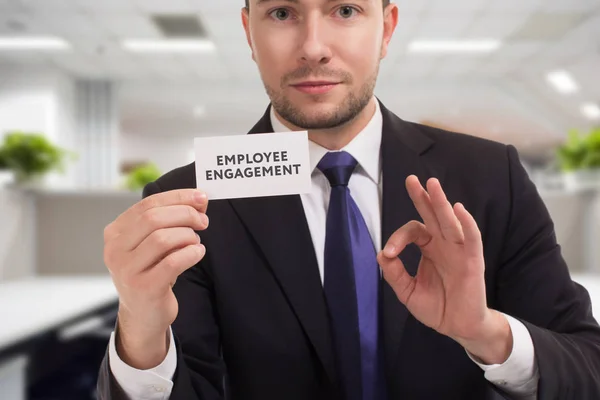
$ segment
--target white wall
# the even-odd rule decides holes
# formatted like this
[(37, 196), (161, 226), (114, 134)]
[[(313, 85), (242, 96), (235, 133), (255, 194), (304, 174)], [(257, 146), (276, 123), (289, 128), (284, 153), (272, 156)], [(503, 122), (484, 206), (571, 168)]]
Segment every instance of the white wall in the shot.
[[(77, 150), (73, 138), (74, 114), (73, 85), (70, 79), (62, 74), (31, 69), (8, 70), (4, 69), (0, 71), (0, 141), (7, 131), (16, 130), (45, 134), (49, 140), (57, 145), (70, 150)], [(0, 188), (0, 279), (14, 279), (34, 275), (36, 270), (35, 201), (33, 196), (18, 190)], [(53, 186), (73, 186), (76, 165), (71, 164), (65, 174), (53, 173), (47, 176), (46, 183)]]
[(36, 246), (35, 223), (36, 212), (35, 197), (20, 191), (4, 189), (0, 187), (0, 281), (33, 276), (36, 270)]
[[(2, 139), (7, 131), (14, 130), (41, 133), (45, 134), (48, 139), (57, 145), (72, 150), (76, 150), (73, 133), (74, 125), (74, 88), (72, 80), (66, 76), (59, 73), (42, 70), (20, 70), (0, 70), (0, 139)], [(56, 173), (49, 174), (46, 181), (56, 186), (74, 186), (74, 172), (75, 165), (71, 164), (64, 175)]]
[(26, 93), (28, 92), (14, 93), (8, 91), (0, 93), (0, 136), (3, 136), (6, 131), (15, 130), (19, 130), (41, 132), (48, 132), (49, 136), (55, 135), (55, 127), (53, 121), (53, 116), (56, 115), (52, 93), (48, 90), (41, 90), (36, 93)]
[(600, 191), (565, 192), (561, 191), (547, 191), (541, 190), (540, 194), (546, 205), (553, 221), (558, 242), (561, 246), (563, 255), (571, 271), (578, 273), (589, 272), (600, 273), (600, 248), (597, 244), (600, 231)]
[(193, 138), (188, 137), (148, 136), (137, 134), (130, 134), (124, 133), (119, 137), (121, 162), (127, 162), (150, 161), (155, 162), (163, 174), (171, 170), (188, 164), (194, 160), (193, 151)]

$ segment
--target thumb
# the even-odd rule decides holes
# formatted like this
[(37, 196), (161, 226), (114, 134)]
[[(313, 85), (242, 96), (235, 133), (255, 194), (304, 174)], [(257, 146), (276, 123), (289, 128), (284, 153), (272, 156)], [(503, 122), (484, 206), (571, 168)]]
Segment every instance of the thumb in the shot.
[(409, 274), (400, 258), (396, 256), (392, 257), (388, 257), (384, 255), (383, 251), (378, 254), (377, 259), (383, 273), (384, 279), (387, 281), (394, 291), (399, 300), (406, 305), (407, 302), (414, 289), (415, 285), (414, 278)]

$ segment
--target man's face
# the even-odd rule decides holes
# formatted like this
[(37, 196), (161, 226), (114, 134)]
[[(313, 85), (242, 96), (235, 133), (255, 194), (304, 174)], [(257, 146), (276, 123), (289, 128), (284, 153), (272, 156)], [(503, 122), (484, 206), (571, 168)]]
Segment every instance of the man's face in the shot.
[(387, 46), (397, 22), (397, 8), (391, 4), (383, 13), (382, 0), (352, 0), (348, 1), (328, 0), (251, 0), (249, 14), (244, 8), (242, 17), (249, 42), (267, 92), (275, 109), (285, 120), (302, 129), (325, 129), (339, 126), (351, 120), (360, 113), (372, 98), (380, 62), (387, 52)]

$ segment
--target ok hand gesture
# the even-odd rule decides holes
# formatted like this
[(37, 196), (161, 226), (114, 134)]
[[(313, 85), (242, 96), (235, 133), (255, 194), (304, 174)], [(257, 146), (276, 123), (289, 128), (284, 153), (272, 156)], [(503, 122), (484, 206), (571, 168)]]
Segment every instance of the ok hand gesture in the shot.
[[(508, 356), (512, 347), (512, 336), (508, 322), (503, 315), (487, 307), (484, 275), (485, 267), (481, 234), (475, 220), (462, 204), (458, 203), (453, 206), (449, 203), (439, 181), (430, 178), (425, 191), (416, 176), (409, 176), (406, 181), (407, 190), (424, 223), (412, 221), (398, 229), (390, 238), (378, 258), (384, 277), (393, 289), (398, 298), (415, 318), (427, 326), (455, 340), (477, 357), (488, 363), (502, 363)], [(409, 243), (415, 243), (420, 249), (422, 257), (415, 277), (410, 276), (398, 256)]]

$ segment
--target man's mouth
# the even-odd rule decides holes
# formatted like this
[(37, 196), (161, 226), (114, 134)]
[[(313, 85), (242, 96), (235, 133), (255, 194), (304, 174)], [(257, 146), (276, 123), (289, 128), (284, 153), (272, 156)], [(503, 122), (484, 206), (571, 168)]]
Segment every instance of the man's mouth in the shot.
[(335, 88), (341, 82), (329, 81), (306, 81), (297, 83), (291, 85), (292, 87), (301, 92), (309, 94), (323, 94), (328, 92)]

